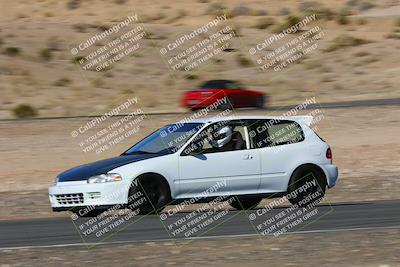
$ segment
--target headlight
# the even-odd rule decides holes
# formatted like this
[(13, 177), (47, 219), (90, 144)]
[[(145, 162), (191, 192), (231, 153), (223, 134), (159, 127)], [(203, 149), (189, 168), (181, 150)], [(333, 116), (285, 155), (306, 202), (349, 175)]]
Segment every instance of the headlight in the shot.
[(112, 182), (121, 181), (122, 179), (122, 178), (119, 174), (115, 173), (112, 173), (108, 174), (104, 174), (93, 176), (87, 179), (87, 183), (99, 183)]

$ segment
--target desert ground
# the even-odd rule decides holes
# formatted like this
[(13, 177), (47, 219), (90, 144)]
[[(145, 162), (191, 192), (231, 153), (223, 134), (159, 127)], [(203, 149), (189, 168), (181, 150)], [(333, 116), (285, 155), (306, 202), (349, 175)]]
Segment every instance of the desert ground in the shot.
[[(167, 111), (184, 110), (178, 103), (183, 91), (192, 88), (209, 79), (223, 78), (239, 80), (249, 88), (269, 94), (270, 105), (294, 104), (307, 97), (317, 96), (321, 102), (399, 97), (399, 52), (400, 10), (398, 1), (392, 0), (372, 1), (364, 0), (342, 1), (221, 1), (199, 0), (166, 2), (162, 1), (147, 1), (121, 0), (107, 1), (93, 0), (89, 1), (71, 0), (66, 1), (44, 0), (32, 2), (24, 0), (10, 1), (2, 0), (0, 43), (0, 118), (15, 118), (14, 109), (21, 104), (29, 105), (39, 117), (101, 114), (127, 96), (139, 96), (146, 110)], [(271, 35), (291, 16), (302, 17), (311, 10), (318, 15), (318, 20), (308, 27), (319, 26), (325, 34), (318, 41), (318, 47), (288, 67), (280, 71), (269, 70), (261, 71), (256, 65), (256, 59), (249, 54), (248, 49)], [(83, 70), (70, 50), (79, 44), (119, 23), (131, 14), (136, 14), (147, 35), (140, 42), (140, 48), (105, 71)], [(227, 14), (226, 24), (234, 30), (236, 36), (228, 41), (230, 47), (191, 71), (173, 69), (166, 63), (167, 59), (160, 54), (160, 48), (214, 19), (219, 14)], [(102, 41), (94, 46), (99, 47), (107, 41)], [(290, 34), (289, 39), (295, 38), (298, 34)], [(207, 32), (201, 38), (208, 38)]]
[[(0, 251), (0, 255), (4, 266), (26, 266), (52, 266), (56, 265), (77, 266), (91, 264), (99, 266), (108, 266), (113, 263), (122, 266), (248, 266), (258, 266), (266, 264), (285, 266), (345, 266), (380, 267), (394, 267), (399, 266), (399, 260), (398, 252), (400, 244), (398, 238), (386, 238), (389, 236), (394, 237), (400, 234), (399, 230), (394, 229), (390, 230), (375, 230), (344, 232), (297, 234), (282, 236), (272, 241), (268, 241), (251, 238), (212, 240), (197, 240), (185, 246), (176, 245), (171, 242), (148, 242), (144, 244), (128, 244), (105, 246), (97, 246), (89, 250), (77, 247), (61, 248), (46, 248), (6, 250)], [(115, 258), (115, 254), (121, 255)]]

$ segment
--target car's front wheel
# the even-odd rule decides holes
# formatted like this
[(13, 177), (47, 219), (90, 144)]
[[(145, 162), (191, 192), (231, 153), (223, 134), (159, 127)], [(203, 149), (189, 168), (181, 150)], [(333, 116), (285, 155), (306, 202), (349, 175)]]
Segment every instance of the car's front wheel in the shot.
[(168, 185), (162, 179), (156, 178), (149, 176), (145, 176), (136, 180), (132, 185), (129, 192), (128, 204), (128, 208), (132, 210), (138, 210), (139, 214), (143, 215), (148, 214), (153, 214), (159, 212), (167, 205), (170, 200), (170, 196), (169, 189)]
[(101, 209), (95, 209), (87, 211), (86, 210), (86, 209), (79, 209), (77, 210), (73, 210), (72, 212), (78, 217), (96, 217), (100, 215), (101, 214), (107, 210)]
[(246, 210), (251, 209), (255, 207), (261, 202), (262, 198), (253, 196), (236, 196), (232, 202), (230, 202), (230, 205), (234, 208), (238, 210)]

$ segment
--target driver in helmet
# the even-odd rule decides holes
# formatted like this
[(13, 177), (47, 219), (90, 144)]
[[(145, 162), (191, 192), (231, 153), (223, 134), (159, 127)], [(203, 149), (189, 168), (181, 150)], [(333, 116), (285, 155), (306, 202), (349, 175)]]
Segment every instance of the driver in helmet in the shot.
[(212, 137), (210, 141), (209, 142), (212, 147), (216, 150), (221, 151), (230, 151), (240, 149), (242, 149), (245, 144), (243, 139), (240, 133), (238, 132), (234, 132), (232, 128), (232, 126), (227, 125), (219, 128), (212, 133)]

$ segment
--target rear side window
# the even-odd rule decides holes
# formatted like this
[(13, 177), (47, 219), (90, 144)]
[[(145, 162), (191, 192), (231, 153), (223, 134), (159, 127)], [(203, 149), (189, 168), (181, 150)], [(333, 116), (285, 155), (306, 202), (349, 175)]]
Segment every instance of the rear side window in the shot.
[(304, 140), (304, 134), (299, 124), (293, 121), (285, 120), (259, 120), (252, 123), (250, 133), (252, 148), (259, 148), (291, 144), (300, 142)]
[(206, 82), (202, 85), (201, 86), (202, 89), (242, 89), (245, 87), (240, 83), (235, 81), (225, 80), (211, 80), (213, 81), (208, 81)]

